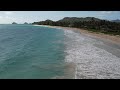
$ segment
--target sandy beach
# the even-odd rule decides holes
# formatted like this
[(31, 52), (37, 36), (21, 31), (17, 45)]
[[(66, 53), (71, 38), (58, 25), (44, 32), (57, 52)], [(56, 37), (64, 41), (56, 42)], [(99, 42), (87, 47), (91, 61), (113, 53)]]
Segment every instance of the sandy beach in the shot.
[(82, 29), (77, 28), (63, 27), (59, 26), (55, 26), (41, 25), (34, 25), (37, 26), (41, 26), (53, 28), (56, 28), (68, 30), (75, 30), (80, 31), (81, 34), (89, 35), (89, 36), (98, 38), (105, 39), (117, 44), (120, 44), (120, 35), (110, 35), (102, 33), (94, 32)]

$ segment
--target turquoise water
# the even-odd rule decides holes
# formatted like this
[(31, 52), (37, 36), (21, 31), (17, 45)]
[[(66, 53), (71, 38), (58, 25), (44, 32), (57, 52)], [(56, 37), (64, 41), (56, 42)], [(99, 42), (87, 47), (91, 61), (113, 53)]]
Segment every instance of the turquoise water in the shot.
[(46, 27), (35, 26), (31, 25), (0, 25), (0, 78), (3, 79), (17, 79), (21, 78), (30, 79), (34, 79), (41, 78), (39, 79), (53, 78), (57, 76), (64, 76), (65, 66), (65, 60), (64, 62), (65, 55), (64, 50), (65, 46), (63, 42), (64, 40), (64, 31), (59, 29), (55, 29)]

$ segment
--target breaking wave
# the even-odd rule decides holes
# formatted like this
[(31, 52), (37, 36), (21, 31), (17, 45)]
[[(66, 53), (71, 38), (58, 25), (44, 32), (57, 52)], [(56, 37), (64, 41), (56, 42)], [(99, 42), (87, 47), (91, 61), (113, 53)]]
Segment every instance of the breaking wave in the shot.
[(79, 79), (77, 78), (84, 79), (103, 79), (116, 78), (120, 78), (120, 58), (119, 58), (103, 49), (99, 48), (93, 44), (99, 45), (101, 45), (100, 44), (104, 46), (104, 43), (96, 39), (91, 38), (87, 36), (85, 36), (79, 33), (73, 32), (75, 31), (68, 30), (64, 30), (65, 40), (65, 42), (64, 42), (66, 46), (65, 52), (67, 53), (65, 59), (66, 62), (74, 62), (76, 64), (75, 79)]

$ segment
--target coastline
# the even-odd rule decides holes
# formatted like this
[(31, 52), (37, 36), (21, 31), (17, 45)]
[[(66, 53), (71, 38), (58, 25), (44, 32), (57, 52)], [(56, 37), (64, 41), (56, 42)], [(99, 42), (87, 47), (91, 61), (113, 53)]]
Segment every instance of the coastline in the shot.
[(108, 40), (113, 43), (118, 44), (120, 44), (120, 35), (111, 35), (102, 33), (94, 32), (82, 29), (76, 28), (66, 27), (56, 26), (42, 25), (33, 25), (36, 26), (42, 26), (52, 28), (62, 29), (67, 30), (73, 30), (80, 31), (80, 33), (84, 35), (88, 35), (92, 37), (103, 39)]
[[(78, 50), (79, 46), (78, 44), (78, 48), (73, 49), (77, 52), (77, 59), (76, 57), (76, 53), (75, 52), (71, 52), (68, 54), (75, 56), (75, 58), (71, 58), (74, 60), (72, 62), (68, 62), (68, 63), (70, 66), (68, 68), (68, 74), (74, 74), (74, 79), (77, 79), (83, 77), (81, 78), (109, 78), (109, 75), (108, 77), (98, 75), (98, 77), (93, 74), (96, 74), (98, 70), (99, 73), (99, 70), (103, 70), (104, 73), (104, 70), (107, 70), (103, 68), (103, 66), (105, 67), (109, 66), (107, 67), (111, 66), (110, 62), (111, 63), (112, 62), (112, 66), (114, 69), (114, 64), (117, 65), (115, 64), (119, 65), (119, 59), (116, 57), (115, 57), (110, 53), (105, 50), (95, 47), (89, 45), (91, 44), (88, 44), (88, 46), (83, 46), (83, 48), (79, 49)], [(45, 27), (54, 28), (68, 30), (73, 30), (78, 31), (78, 36), (79, 34), (79, 33), (85, 35), (102, 40), (102, 39), (106, 41), (110, 42), (114, 44), (119, 44), (120, 46), (120, 36), (107, 35), (107, 34), (92, 32), (85, 30), (76, 28), (64, 27), (56, 26), (40, 25), (34, 25), (37, 26), (41, 26)], [(86, 63), (87, 62), (89, 62), (89, 58), (92, 62), (91, 63), (91, 67), (92, 65), (93, 64), (93, 66), (95, 65), (97, 66), (91, 68), (93, 68), (93, 70), (88, 69), (90, 68), (86, 68), (90, 66)], [(100, 57), (98, 56), (97, 55), (98, 52), (98, 55), (101, 55), (101, 52), (104, 53), (105, 56)], [(83, 73), (84, 74), (88, 77), (86, 77), (82, 76), (82, 71)], [(94, 64), (94, 62), (101, 62), (97, 64), (98, 65)], [(96, 57), (94, 57), (92, 59), (92, 55)], [(96, 67), (100, 67), (102, 69), (100, 69)], [(83, 52), (79, 54), (78, 54), (79, 52)], [(108, 72), (109, 70), (111, 68), (108, 68)], [(84, 56), (85, 54), (85, 57), (81, 57), (82, 56)], [(113, 74), (114, 76), (114, 73), (110, 74), (112, 75)], [(79, 59), (81, 60), (79, 63)], [(80, 56), (82, 59), (79, 58)], [(106, 62), (106, 64), (103, 63)], [(108, 74), (107, 72), (106, 76)], [(85, 61), (83, 60), (86, 60), (86, 62)], [(82, 62), (83, 64), (80, 63)], [(75, 36), (74, 34), (73, 36)], [(76, 58), (77, 60), (75, 60)], [(86, 73), (87, 73), (86, 75), (85, 73)], [(89, 75), (90, 73), (90, 77)], [(96, 51), (97, 50), (99, 51)], [(94, 52), (91, 52), (92, 51)], [(87, 53), (89, 54), (86, 54)], [(114, 61), (115, 60), (117, 61)], [(69, 64), (70, 63), (72, 64)]]

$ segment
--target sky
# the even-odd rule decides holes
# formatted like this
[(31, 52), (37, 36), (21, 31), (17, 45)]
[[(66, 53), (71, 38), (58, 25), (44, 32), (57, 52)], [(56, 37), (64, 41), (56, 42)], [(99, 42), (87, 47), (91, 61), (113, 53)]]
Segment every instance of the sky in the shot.
[(120, 11), (0, 11), (0, 24), (11, 24), (12, 22), (16, 22), (20, 24), (21, 24), (25, 22), (31, 23), (39, 21), (42, 21), (48, 19), (55, 21), (59, 20), (65, 17), (95, 17), (97, 18), (111, 20), (120, 19)]

